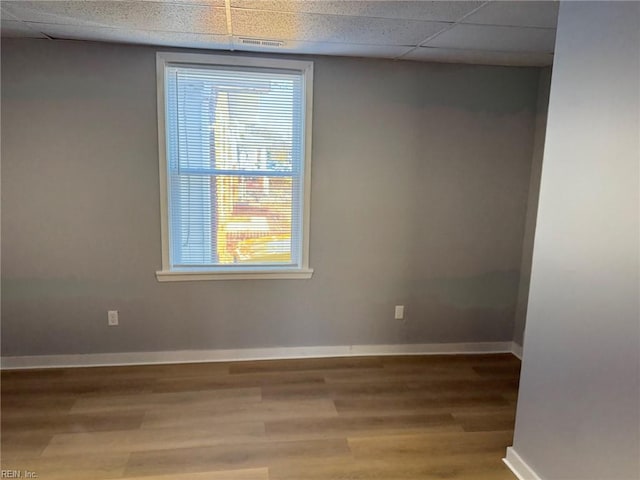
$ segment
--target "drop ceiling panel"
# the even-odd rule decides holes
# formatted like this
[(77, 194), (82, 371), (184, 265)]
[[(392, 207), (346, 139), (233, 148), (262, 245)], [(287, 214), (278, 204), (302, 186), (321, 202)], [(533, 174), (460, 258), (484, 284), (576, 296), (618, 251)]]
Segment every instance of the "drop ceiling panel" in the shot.
[[(136, 0), (144, 2), (165, 3), (186, 4), (191, 5), (204, 5), (216, 7), (221, 8), (225, 8), (225, 0)], [(115, 1), (122, 1), (120, 0), (112, 0)]]
[(97, 27), (44, 24), (30, 24), (34, 28), (38, 28), (47, 35), (54, 38), (86, 40), (127, 43), (195, 48), (230, 49), (230, 43), (227, 36), (177, 32), (159, 32), (140, 30), (127, 30)]
[(330, 43), (295, 41), (286, 41), (282, 47), (269, 47), (248, 45), (240, 43), (240, 37), (234, 37), (234, 46), (236, 50), (243, 51), (261, 52), (284, 53), (295, 53), (329, 55), (368, 57), (391, 58), (395, 58), (406, 52), (408, 48), (404, 46), (376, 46), (360, 44)]
[(500, 26), (486, 26), (459, 24), (450, 29), (428, 42), (427, 46), (445, 48), (514, 52), (539, 52), (550, 53), (554, 51), (555, 35), (555, 30), (551, 29), (531, 28), (519, 28)]
[(553, 64), (553, 55), (549, 53), (527, 53), (507, 52), (485, 51), (476, 51), (420, 47), (401, 58), (411, 60), (451, 63), (476, 64), (489, 65), (514, 66), (548, 66)]
[[(57, 38), (211, 49), (259, 51), (287, 53), (393, 58), (429, 61), (505, 65), (550, 65), (554, 46), (557, 2), (502, 1), (482, 2), (477, 1), (277, 0), (229, 0), (231, 7), (231, 32), (227, 29), (226, 0), (117, 0), (56, 1), (2, 0), (2, 37), (14, 36), (45, 38), (44, 34)], [(283, 41), (281, 49), (242, 44), (239, 38)], [(427, 45), (411, 49), (432, 36)]]
[(37, 31), (30, 28), (25, 24), (18, 21), (6, 20), (2, 18), (0, 29), (2, 33), (2, 37), (17, 38), (46, 38), (46, 36)]
[(427, 37), (445, 28), (449, 24), (434, 22), (423, 22), (406, 20), (308, 14), (298, 14), (236, 9), (232, 9), (233, 34), (237, 36), (262, 38), (280, 40), (298, 40), (315, 42), (382, 45), (416, 45)]
[(312, 0), (308, 1), (278, 0), (231, 0), (231, 6), (239, 8), (281, 12), (325, 14), (396, 19), (403, 19), (427, 21), (443, 21), (454, 22), (481, 5), (482, 1), (353, 1), (349, 0), (333, 1)]
[(464, 19), (464, 23), (495, 25), (519, 26), (556, 28), (559, 2), (555, 1), (496, 1), (488, 4), (476, 12)]
[(227, 33), (225, 9), (201, 5), (195, 5), (151, 2), (103, 1), (90, 1), (86, 2), (72, 1), (46, 2), (20, 1), (21, 2), (5, 1), (2, 6), (12, 15), (24, 21), (51, 24), (97, 26), (173, 32), (181, 32), (215, 34), (223, 35)]

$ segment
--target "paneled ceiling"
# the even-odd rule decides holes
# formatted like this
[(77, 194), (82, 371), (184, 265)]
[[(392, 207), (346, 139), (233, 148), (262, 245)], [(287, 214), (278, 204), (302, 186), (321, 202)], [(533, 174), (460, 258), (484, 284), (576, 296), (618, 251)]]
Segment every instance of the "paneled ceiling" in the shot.
[(0, 2), (2, 37), (22, 37), (46, 39), (69, 39), (227, 50), (376, 57), (411, 60), (499, 65), (543, 66), (552, 64), (558, 5), (557, 1), (401, 1), (245, 0), (31, 1), (22, 0)]

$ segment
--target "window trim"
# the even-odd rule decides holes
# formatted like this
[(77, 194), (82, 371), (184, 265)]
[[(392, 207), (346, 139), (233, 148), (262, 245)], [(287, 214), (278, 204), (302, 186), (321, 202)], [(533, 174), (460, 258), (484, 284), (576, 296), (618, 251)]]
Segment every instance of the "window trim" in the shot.
[[(310, 198), (311, 178), (311, 146), (313, 91), (313, 62), (307, 61), (244, 56), (216, 55), (171, 52), (156, 52), (157, 105), (161, 228), (162, 252), (162, 269), (156, 272), (156, 277), (159, 282), (207, 280), (285, 279), (310, 279), (314, 271), (309, 266)], [(247, 67), (284, 69), (300, 71), (303, 77), (303, 94), (305, 98), (304, 131), (304, 158), (302, 164), (303, 171), (302, 180), (303, 185), (302, 212), (302, 246), (300, 266), (296, 268), (249, 265), (232, 270), (222, 268), (214, 270), (199, 267), (177, 270), (171, 268), (170, 257), (168, 187), (168, 171), (166, 121), (165, 67), (169, 64), (240, 66)]]

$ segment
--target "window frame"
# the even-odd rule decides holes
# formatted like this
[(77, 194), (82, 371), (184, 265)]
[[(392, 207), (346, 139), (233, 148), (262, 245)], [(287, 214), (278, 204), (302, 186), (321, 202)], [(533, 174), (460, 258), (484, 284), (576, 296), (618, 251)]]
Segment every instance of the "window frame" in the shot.
[[(310, 196), (311, 182), (311, 153), (313, 90), (313, 62), (305, 61), (259, 57), (169, 52), (156, 52), (158, 138), (162, 255), (162, 269), (156, 272), (156, 277), (159, 282), (210, 280), (281, 279), (310, 279), (314, 271), (309, 266)], [(302, 137), (304, 142), (303, 157), (301, 164), (302, 172), (300, 177), (303, 193), (300, 197), (300, 210), (302, 214), (301, 229), (301, 244), (300, 261), (297, 267), (270, 265), (261, 266), (251, 265), (244, 267), (195, 267), (191, 269), (172, 269), (170, 257), (169, 192), (168, 182), (170, 178), (168, 171), (166, 120), (167, 116), (166, 103), (165, 73), (167, 66), (177, 64), (211, 67), (212, 66), (231, 66), (261, 69), (279, 69), (299, 71), (302, 75), (304, 106), (303, 125), (304, 133)]]

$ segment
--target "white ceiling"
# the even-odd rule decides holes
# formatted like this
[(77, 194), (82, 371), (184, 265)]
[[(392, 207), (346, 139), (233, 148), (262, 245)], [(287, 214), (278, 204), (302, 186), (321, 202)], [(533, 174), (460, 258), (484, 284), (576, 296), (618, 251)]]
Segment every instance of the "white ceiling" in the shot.
[[(552, 64), (558, 5), (557, 1), (449, 1), (251, 0), (210, 0), (64, 1), (4, 1), (0, 3), (2, 37), (22, 37), (48, 39), (72, 39), (212, 49), (377, 57), (412, 60), (500, 65), (524, 65), (539, 66)], [(282, 45), (275, 47), (245, 44), (246, 40), (278, 41)]]

